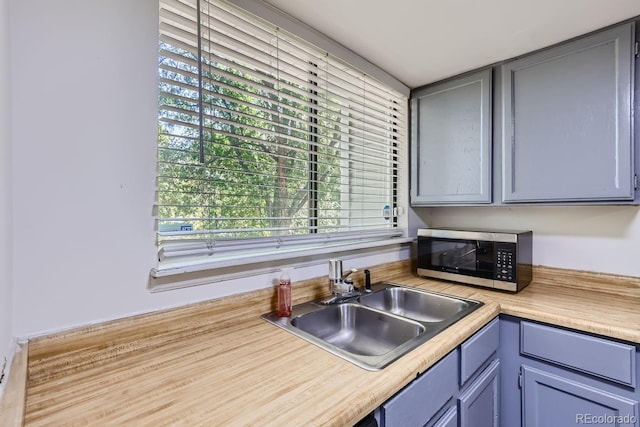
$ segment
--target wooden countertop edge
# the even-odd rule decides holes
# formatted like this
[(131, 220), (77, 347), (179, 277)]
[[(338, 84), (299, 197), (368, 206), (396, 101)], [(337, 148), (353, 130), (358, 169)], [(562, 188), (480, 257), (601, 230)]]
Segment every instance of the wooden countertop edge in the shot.
[[(275, 286), (227, 296), (177, 307), (89, 325), (35, 337), (29, 340), (30, 358), (35, 359), (49, 357), (56, 354), (85, 349), (89, 345), (103, 349), (106, 340), (116, 344), (125, 343), (152, 335), (167, 334), (178, 329), (191, 329), (194, 322), (199, 325), (214, 324), (218, 327), (224, 326), (225, 322), (237, 323), (238, 319), (262, 314), (276, 309), (277, 295)], [(293, 305), (326, 297), (328, 293), (328, 277), (324, 276), (293, 283)], [(373, 278), (382, 277), (389, 281), (411, 274), (413, 268), (411, 260), (404, 260), (368, 267)], [(233, 308), (234, 313), (231, 319), (226, 314), (222, 320), (213, 318), (223, 309)], [(364, 281), (363, 268), (352, 276), (359, 284)], [(132, 326), (136, 327), (135, 332), (131, 332)]]
[(5, 392), (0, 403), (0, 426), (7, 427), (15, 427), (22, 426), (24, 421), (26, 398), (26, 388), (28, 372), (28, 344), (24, 343), (19, 345), (20, 350), (14, 355), (9, 372)]
[[(343, 425), (356, 422), (368, 414), (501, 313), (571, 328), (640, 344), (640, 332), (630, 324), (626, 325), (617, 320), (609, 323), (571, 314), (570, 305), (565, 308), (565, 298), (585, 294), (590, 298), (610, 297), (616, 299), (637, 300), (640, 296), (640, 278), (605, 275), (544, 267), (534, 267), (534, 282), (520, 294), (529, 295), (521, 302), (517, 294), (510, 294), (422, 278), (415, 275), (415, 267), (409, 259), (371, 268), (374, 277), (383, 277), (388, 281), (482, 301), (485, 305), (383, 370), (371, 375), (366, 373), (358, 374), (359, 383), (373, 384), (350, 392), (347, 402), (328, 411), (313, 414), (313, 422), (323, 425)], [(29, 366), (34, 363), (34, 375), (61, 369), (62, 374), (69, 365), (60, 359), (71, 357), (76, 359), (75, 363), (91, 365), (111, 357), (122, 356), (163, 342), (196, 336), (201, 333), (223, 333), (230, 325), (247, 324), (256, 326), (256, 315), (275, 309), (275, 290), (270, 288), (149, 314), (37, 338), (29, 343)], [(322, 297), (326, 287), (326, 276), (294, 284), (294, 304)], [(558, 304), (543, 305), (554, 298), (553, 289), (558, 290)], [(300, 344), (298, 338), (292, 335), (290, 339), (294, 347)], [(329, 363), (323, 356), (320, 365)], [(335, 364), (348, 362), (336, 359)]]
[[(275, 288), (267, 288), (163, 310), (137, 315), (36, 337), (29, 340), (30, 357), (38, 357), (57, 352), (66, 352), (75, 345), (86, 345), (89, 337), (93, 336), (98, 343), (104, 344), (104, 334), (109, 334), (109, 338), (123, 330), (128, 329), (134, 324), (139, 328), (158, 323), (173, 323), (177, 320), (190, 321), (203, 313), (207, 313), (220, 304), (240, 306), (244, 315), (253, 315), (275, 310), (276, 298)], [(541, 285), (559, 286), (607, 294), (635, 297), (640, 297), (640, 277), (613, 275), (541, 266), (534, 266), (534, 280), (530, 286)], [(385, 277), (386, 281), (405, 280), (410, 277), (412, 281), (431, 281), (415, 275), (414, 260), (405, 260), (368, 268), (374, 277)], [(321, 298), (326, 296), (326, 277), (320, 277), (294, 284), (294, 304)], [(481, 294), (494, 293), (500, 304), (505, 305), (498, 293), (492, 290), (479, 289)], [(466, 296), (470, 293), (451, 292), (455, 295)], [(357, 280), (362, 273), (358, 272), (352, 276)], [(612, 338), (629, 339), (625, 333), (625, 338), (614, 335)], [(478, 289), (461, 285), (452, 285), (456, 287), (463, 286), (468, 289)], [(518, 304), (509, 304), (510, 310)], [(452, 287), (445, 287), (445, 292), (449, 291)], [(578, 324), (575, 329), (581, 329)], [(640, 344), (640, 338), (636, 342)]]
[(640, 291), (640, 277), (611, 274), (568, 269), (563, 269), (544, 266), (534, 266), (533, 271), (533, 282), (540, 284), (552, 284), (556, 285), (560, 284), (564, 287), (587, 290), (608, 294), (625, 295), (638, 298)]

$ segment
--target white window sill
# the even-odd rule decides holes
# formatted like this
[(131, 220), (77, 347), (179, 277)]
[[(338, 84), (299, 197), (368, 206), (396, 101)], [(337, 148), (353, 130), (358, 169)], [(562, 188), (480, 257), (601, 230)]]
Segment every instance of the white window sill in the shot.
[(270, 249), (258, 254), (254, 252), (246, 255), (233, 254), (233, 257), (212, 259), (204, 257), (197, 260), (162, 262), (150, 272), (149, 288), (151, 292), (156, 292), (205, 284), (255, 275), (276, 270), (285, 266), (290, 267), (296, 267), (318, 264), (326, 261), (327, 256), (334, 257), (349, 258), (349, 252), (363, 252), (384, 249), (388, 247), (410, 244), (415, 241), (415, 237), (397, 237), (378, 241), (360, 242), (348, 244), (343, 243), (329, 244), (306, 248), (290, 248)]

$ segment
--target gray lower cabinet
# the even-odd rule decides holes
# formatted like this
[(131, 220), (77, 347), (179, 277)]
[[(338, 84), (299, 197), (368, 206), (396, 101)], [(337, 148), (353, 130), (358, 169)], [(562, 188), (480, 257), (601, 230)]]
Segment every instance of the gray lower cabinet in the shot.
[(632, 116), (634, 77), (634, 22), (623, 25), (502, 64), (502, 202), (571, 202), (633, 200), (635, 196), (633, 151)]
[(466, 391), (462, 393), (458, 399), (459, 404), (460, 422), (460, 427), (500, 427), (499, 408), (499, 372), (500, 364), (499, 360), (494, 360), (491, 364), (480, 376)]
[(458, 351), (453, 351), (384, 404), (378, 409), (377, 417), (380, 427), (399, 427), (424, 426), (449, 402), (454, 398), (458, 390)]
[(542, 370), (523, 365), (521, 369), (523, 397), (523, 427), (563, 427), (572, 425), (589, 424), (616, 426), (638, 426), (638, 402), (605, 390), (588, 386), (580, 382), (570, 380), (562, 376), (552, 374)]
[(442, 359), (431, 368), (378, 408), (374, 414), (379, 427), (410, 427), (414, 426), (445, 427), (461, 426), (468, 427), (499, 427), (499, 370), (500, 366), (497, 356), (499, 341), (499, 319), (496, 318), (464, 343)]
[(458, 427), (458, 416), (457, 409), (454, 405), (446, 411), (432, 426), (435, 427)]
[(412, 122), (411, 143), (412, 150), (411, 187), (411, 204), (415, 206), (436, 204), (491, 203), (491, 151), (492, 144), (491, 121), (492, 113), (491, 104), (492, 70), (487, 69), (466, 76), (424, 88), (413, 93), (411, 101)]
[(499, 319), (495, 319), (386, 402), (373, 413), (379, 427), (500, 427), (564, 427), (573, 425), (640, 426), (640, 374), (636, 368), (640, 363), (640, 346), (580, 332), (505, 315), (501, 315)]
[(503, 425), (530, 427), (562, 427), (573, 425), (640, 426), (638, 376), (636, 367), (640, 361), (638, 346), (580, 332), (507, 316), (500, 316), (500, 344), (499, 355), (502, 368), (501, 374), (500, 413)]

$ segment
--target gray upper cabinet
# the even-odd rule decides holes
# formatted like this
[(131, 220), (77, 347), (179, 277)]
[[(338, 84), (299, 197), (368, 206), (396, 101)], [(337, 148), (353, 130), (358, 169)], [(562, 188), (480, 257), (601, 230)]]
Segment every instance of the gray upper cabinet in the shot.
[(634, 23), (629, 23), (502, 64), (502, 203), (530, 202), (569, 203), (578, 202), (633, 201), (635, 197), (632, 110), (634, 79)]
[(486, 70), (421, 89), (412, 94), (411, 104), (412, 118), (412, 140), (411, 204), (415, 206), (426, 205), (491, 203), (491, 158), (492, 154), (491, 129), (492, 69)]

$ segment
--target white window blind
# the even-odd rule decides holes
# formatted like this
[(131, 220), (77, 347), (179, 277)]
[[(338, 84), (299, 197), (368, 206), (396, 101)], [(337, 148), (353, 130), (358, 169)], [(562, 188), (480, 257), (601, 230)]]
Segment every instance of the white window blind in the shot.
[(160, 261), (201, 264), (220, 258), (283, 251), (297, 251), (323, 246), (386, 239), (400, 235), (395, 216), (398, 164), (406, 145), (407, 98), (315, 47), (223, 1), (213, 0), (160, 0), (160, 13), (158, 164), (156, 218)]

